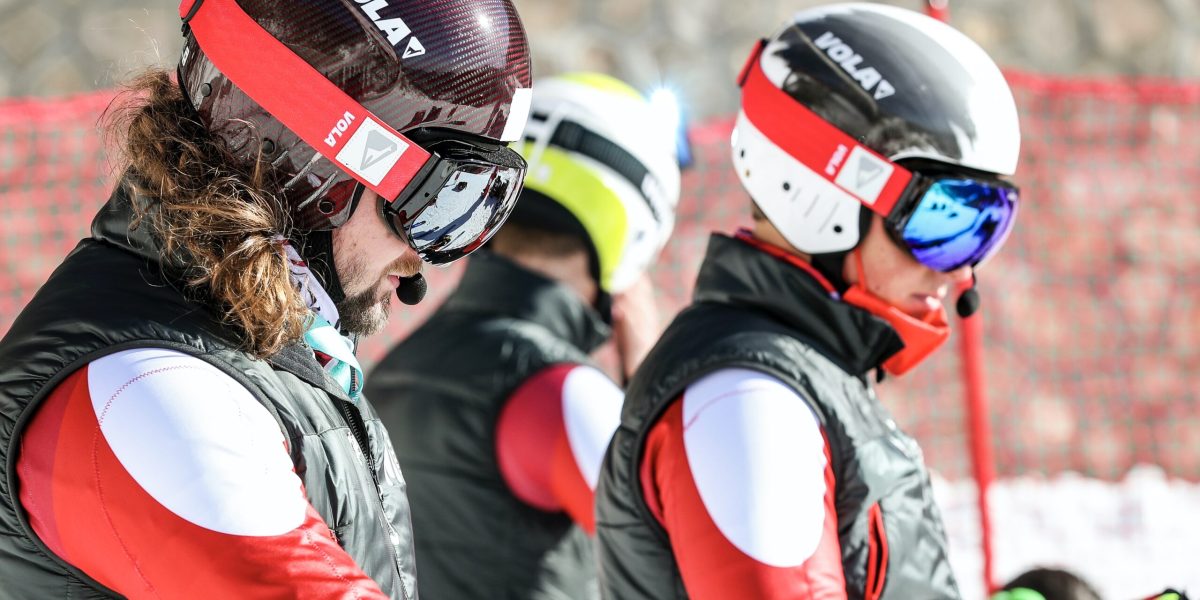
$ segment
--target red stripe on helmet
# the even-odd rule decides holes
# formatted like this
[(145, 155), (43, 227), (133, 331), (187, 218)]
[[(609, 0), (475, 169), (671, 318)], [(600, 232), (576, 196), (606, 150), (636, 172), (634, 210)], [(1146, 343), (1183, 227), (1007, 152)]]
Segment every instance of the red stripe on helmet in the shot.
[(836, 185), (839, 172), (848, 163), (846, 159), (856, 147), (893, 166), (893, 170), (877, 199), (863, 198), (853, 190), (838, 185), (881, 216), (887, 216), (901, 197), (913, 176), (911, 172), (857, 142), (857, 140), (823, 119), (776, 86), (766, 77), (758, 57), (762, 51), (761, 47), (755, 51), (743, 80), (742, 110), (750, 121), (774, 143), (790, 155)]
[[(230, 80), (274, 117), (314, 149), (366, 186), (388, 200), (395, 200), (431, 155), (405, 137), (348, 95), (259, 25), (232, 0), (184, 0), (180, 5), (180, 15), (210, 61)], [(361, 174), (341, 163), (336, 157), (368, 118), (409, 146), (378, 184), (373, 184)], [(325, 140), (332, 135), (334, 144), (330, 145)]]

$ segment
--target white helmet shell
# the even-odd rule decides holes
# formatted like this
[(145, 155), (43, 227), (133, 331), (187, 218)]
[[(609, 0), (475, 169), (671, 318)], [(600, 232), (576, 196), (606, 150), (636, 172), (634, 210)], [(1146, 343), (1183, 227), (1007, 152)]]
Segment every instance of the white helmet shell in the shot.
[(535, 82), (530, 118), (525, 131), (525, 142), (516, 147), (530, 165), (524, 186), (564, 206), (586, 230), (600, 263), (600, 288), (614, 294), (628, 288), (655, 260), (673, 230), (681, 183), (676, 148), (676, 128), (665, 120), (644, 97), (627, 85), (606, 75), (587, 73), (565, 75)]
[[(1009, 176), (1015, 172), (1020, 149), (1020, 133), (1015, 102), (1000, 70), (976, 43), (942, 22), (905, 9), (874, 4), (853, 3), (802, 11), (763, 47), (757, 63), (770, 83), (835, 127), (891, 161), (921, 160), (947, 168), (979, 171), (996, 176)], [(863, 201), (844, 190), (860, 191), (852, 178), (863, 168), (883, 164), (854, 151), (835, 160), (847, 162), (834, 185), (819, 172), (826, 164), (805, 164), (789, 154), (772, 138), (780, 133), (752, 122), (745, 111), (739, 114), (733, 137), (733, 158), (740, 180), (759, 208), (793, 246), (811, 255), (853, 249), (861, 238), (858, 215)]]

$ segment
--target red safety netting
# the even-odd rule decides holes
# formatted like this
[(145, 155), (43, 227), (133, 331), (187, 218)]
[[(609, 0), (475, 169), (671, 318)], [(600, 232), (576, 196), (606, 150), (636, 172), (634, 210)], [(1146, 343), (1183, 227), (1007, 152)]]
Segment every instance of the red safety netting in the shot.
[[(1009, 73), (1022, 117), (1025, 141), (1018, 181), (1025, 191), (1023, 213), (1006, 249), (980, 273), (984, 324), (984, 360), (998, 476), (1076, 470), (1102, 478), (1118, 478), (1136, 463), (1156, 463), (1175, 476), (1200, 481), (1200, 375), (1200, 202), (1200, 86), (1166, 81), (1066, 81)], [(63, 99), (0, 102), (0, 332), (5, 331), (22, 306), (87, 229), (90, 218), (107, 197), (112, 176), (96, 121), (113, 96), (111, 91)], [(728, 163), (728, 119), (704, 124), (693, 132), (696, 166), (686, 174), (676, 233), (653, 274), (666, 315), (685, 303), (710, 230), (731, 231), (748, 222), (748, 202)], [(938, 355), (904, 380), (886, 382), (880, 391), (900, 422), (921, 440), (930, 464), (955, 480), (971, 476), (958, 340), (952, 340)], [(388, 331), (366, 342), (361, 354), (367, 367), (441, 300), (461, 271), (457, 268), (432, 271), (429, 298), (417, 309), (397, 305)]]
[[(1200, 479), (1200, 374), (1200, 203), (1195, 202), (1200, 178), (1200, 85), (1157, 80), (1061, 80), (1009, 73), (1022, 119), (1024, 139), (1019, 176), (1024, 203), (1017, 227), (1003, 252), (980, 271), (984, 324), (983, 351), (998, 476), (1071, 470), (1102, 478), (1117, 478), (1136, 463), (1160, 464), (1170, 475)], [(952, 348), (912, 376), (885, 388), (901, 419), (920, 438), (932, 464), (953, 477), (968, 473), (956, 340)]]
[(52, 100), (0, 101), (0, 330), (6, 331), (12, 320), (53, 269), (86, 231), (86, 224), (107, 195), (111, 177), (96, 124), (98, 117), (112, 99), (112, 92)]

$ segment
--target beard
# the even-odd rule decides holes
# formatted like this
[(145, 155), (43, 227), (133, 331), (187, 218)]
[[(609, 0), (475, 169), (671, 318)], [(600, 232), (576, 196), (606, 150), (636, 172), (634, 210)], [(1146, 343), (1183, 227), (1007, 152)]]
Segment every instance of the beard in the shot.
[(342, 301), (335, 303), (339, 314), (339, 328), (343, 333), (364, 336), (371, 335), (378, 332), (386, 325), (389, 316), (391, 292), (380, 293), (372, 289), (354, 295), (345, 297)]
[[(386, 325), (389, 315), (391, 298), (394, 292), (390, 290), (378, 291), (379, 282), (387, 272), (420, 272), (421, 260), (413, 253), (395, 261), (384, 270), (378, 273), (370, 273), (362, 259), (350, 259), (344, 268), (338, 264), (338, 274), (343, 290), (347, 290), (345, 297), (335, 304), (339, 314), (339, 328), (343, 333), (361, 336), (367, 336), (379, 332)], [(348, 290), (362, 290), (353, 293)]]

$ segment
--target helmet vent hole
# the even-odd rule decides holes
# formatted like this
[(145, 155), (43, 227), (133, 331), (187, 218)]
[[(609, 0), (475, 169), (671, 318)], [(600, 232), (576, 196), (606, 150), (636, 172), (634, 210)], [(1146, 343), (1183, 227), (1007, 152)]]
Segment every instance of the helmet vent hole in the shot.
[(335, 204), (333, 201), (326, 199), (322, 199), (318, 204), (318, 208), (323, 214), (328, 215), (332, 214), (335, 209)]
[(212, 94), (212, 87), (210, 83), (203, 83), (200, 90), (201, 96), (206, 97)]
[(833, 230), (836, 234), (841, 234), (843, 231), (843, 227), (840, 225), (834, 225)]
[(782, 185), (782, 189), (785, 191), (790, 191), (791, 187), (790, 183), (785, 181)]
[(745, 149), (740, 149), (739, 152), (739, 157), (741, 158), (745, 158)]
[(264, 156), (270, 156), (274, 154), (277, 148), (275, 144), (272, 139), (267, 138), (263, 138), (261, 149)]

